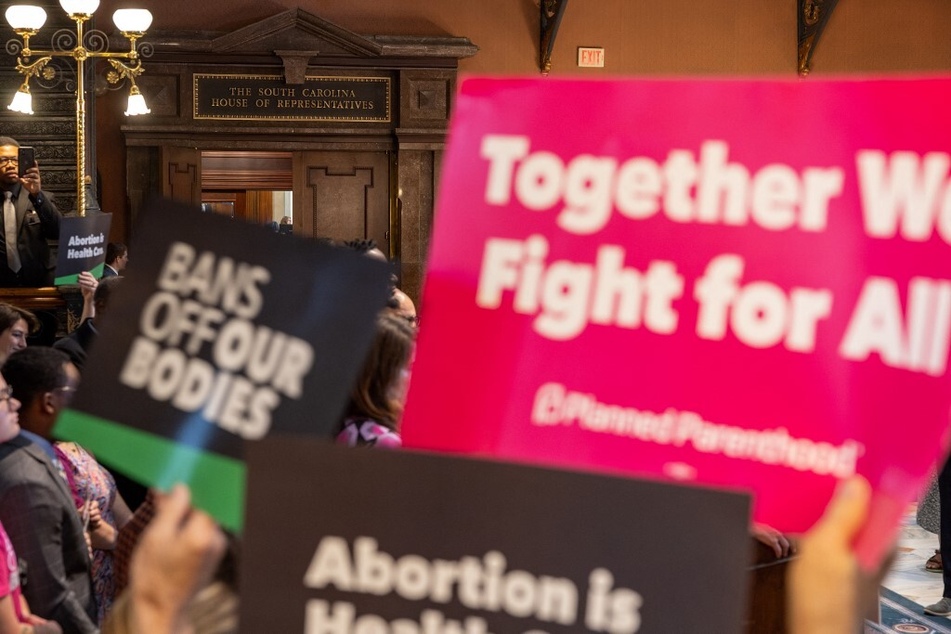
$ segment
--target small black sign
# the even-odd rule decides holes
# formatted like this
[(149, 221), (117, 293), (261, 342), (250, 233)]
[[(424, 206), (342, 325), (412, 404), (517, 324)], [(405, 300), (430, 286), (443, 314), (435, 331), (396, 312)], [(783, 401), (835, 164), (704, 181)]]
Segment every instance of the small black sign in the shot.
[(287, 84), (280, 75), (227, 75), (195, 74), (194, 79), (194, 119), (284, 120), (390, 122), (390, 77), (335, 76), (307, 76), (303, 84)]
[(77, 284), (79, 273), (90, 270), (96, 278), (101, 277), (104, 263), (108, 236), (111, 224), (111, 213), (96, 213), (83, 217), (69, 217), (61, 219), (60, 228), (59, 249), (54, 283), (58, 286), (66, 284)]
[(742, 627), (749, 555), (748, 496), (661, 483), (405, 451), (351, 449), (307, 438), (269, 437), (248, 447), (248, 492), (241, 574), (241, 630), (249, 632), (410, 632), (502, 634), (599, 632), (613, 634), (665, 632), (740, 632)]

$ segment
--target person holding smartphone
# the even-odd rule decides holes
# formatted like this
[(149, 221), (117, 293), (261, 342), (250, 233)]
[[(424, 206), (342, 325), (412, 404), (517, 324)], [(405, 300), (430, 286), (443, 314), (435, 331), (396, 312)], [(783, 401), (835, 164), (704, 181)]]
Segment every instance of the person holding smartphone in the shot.
[(58, 239), (61, 214), (49, 196), (42, 190), (40, 172), (30, 148), (22, 148), (14, 138), (0, 136), (0, 189), (3, 193), (2, 207), (3, 237), (0, 243), (0, 287), (35, 287), (52, 286), (56, 262), (51, 257), (49, 241)]

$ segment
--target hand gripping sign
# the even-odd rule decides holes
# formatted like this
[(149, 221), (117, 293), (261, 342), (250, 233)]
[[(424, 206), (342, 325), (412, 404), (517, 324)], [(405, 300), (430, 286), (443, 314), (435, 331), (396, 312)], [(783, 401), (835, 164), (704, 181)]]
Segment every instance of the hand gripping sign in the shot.
[(594, 81), (473, 78), (463, 83), (455, 105), (423, 305), (425, 317), (404, 425), (405, 445), (631, 473), (754, 491), (754, 519), (787, 531), (804, 531), (820, 516), (837, 480), (858, 472), (868, 477), (876, 491), (871, 521), (859, 546), (864, 558), (872, 559), (944, 450), (949, 407), (948, 360), (951, 326), (951, 125), (940, 105), (951, 96), (951, 79), (819, 81), (664, 80)]

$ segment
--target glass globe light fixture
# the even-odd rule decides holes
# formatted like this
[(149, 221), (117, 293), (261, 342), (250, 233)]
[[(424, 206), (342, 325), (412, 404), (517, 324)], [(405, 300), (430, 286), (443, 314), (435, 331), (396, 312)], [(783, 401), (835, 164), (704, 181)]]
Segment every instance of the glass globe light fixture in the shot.
[(140, 36), (146, 32), (150, 26), (152, 21), (152, 15), (148, 10), (142, 9), (118, 9), (113, 15), (113, 21), (116, 27), (124, 34), (134, 33)]
[(45, 23), (47, 15), (44, 9), (40, 7), (29, 5), (12, 5), (6, 10), (5, 15), (6, 20), (14, 30), (19, 33), (26, 32), (31, 32), (35, 34)]
[(138, 87), (133, 85), (128, 99), (126, 111), (123, 113), (127, 116), (134, 116), (148, 114), (151, 112), (146, 103), (144, 97), (140, 92)]
[(91, 16), (97, 9), (100, 3), (100, 0), (60, 0), (61, 7), (71, 16)]
[(14, 96), (12, 102), (8, 105), (8, 109), (12, 111), (31, 115), (35, 113), (32, 108), (32, 97), (29, 88), (27, 84), (23, 84)]

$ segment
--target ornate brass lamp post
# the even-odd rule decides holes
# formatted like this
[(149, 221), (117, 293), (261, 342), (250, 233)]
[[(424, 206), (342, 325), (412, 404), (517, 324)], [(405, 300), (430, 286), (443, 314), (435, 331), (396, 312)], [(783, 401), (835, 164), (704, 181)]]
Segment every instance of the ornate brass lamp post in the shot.
[(113, 15), (114, 24), (131, 43), (127, 52), (111, 52), (107, 51), (108, 35), (95, 30), (84, 33), (84, 23), (91, 18), (99, 5), (99, 0), (60, 0), (60, 4), (76, 25), (75, 41), (67, 29), (54, 33), (52, 50), (31, 50), (30, 38), (38, 33), (46, 21), (46, 11), (40, 7), (28, 5), (13, 5), (7, 9), (5, 16), (9, 24), (22, 39), (22, 47), (19, 47), (16, 70), (24, 76), (24, 81), (8, 108), (17, 112), (33, 114), (32, 101), (29, 85), (31, 78), (38, 77), (48, 80), (54, 78), (55, 70), (49, 64), (55, 57), (72, 57), (76, 62), (76, 128), (77, 182), (76, 187), (77, 213), (85, 217), (86, 207), (85, 173), (86, 169), (84, 63), (88, 58), (106, 58), (114, 69), (107, 77), (111, 84), (128, 78), (131, 86), (126, 115), (130, 116), (150, 113), (134, 80), (144, 71), (136, 43), (151, 25), (152, 15), (147, 9), (119, 9)]

